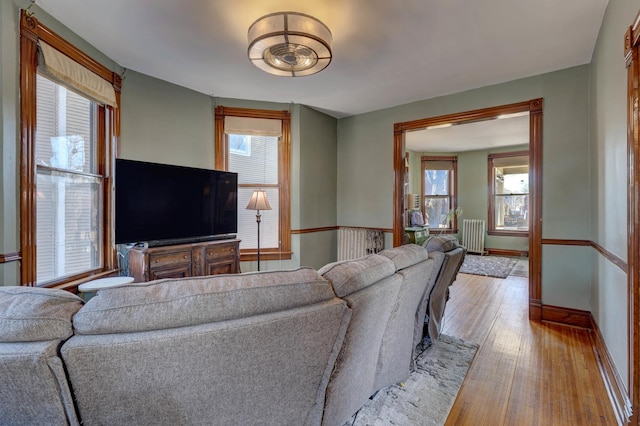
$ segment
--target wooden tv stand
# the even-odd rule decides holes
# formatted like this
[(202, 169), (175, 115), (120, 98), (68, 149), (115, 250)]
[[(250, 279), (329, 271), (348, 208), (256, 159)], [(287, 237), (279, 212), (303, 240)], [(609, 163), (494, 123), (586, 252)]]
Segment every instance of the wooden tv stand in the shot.
[(220, 274), (227, 274), (240, 273), (239, 256), (239, 246), (240, 240), (235, 239), (231, 240), (221, 240), (146, 248), (132, 248), (129, 252), (129, 270), (136, 282), (144, 282), (158, 279), (190, 277)]

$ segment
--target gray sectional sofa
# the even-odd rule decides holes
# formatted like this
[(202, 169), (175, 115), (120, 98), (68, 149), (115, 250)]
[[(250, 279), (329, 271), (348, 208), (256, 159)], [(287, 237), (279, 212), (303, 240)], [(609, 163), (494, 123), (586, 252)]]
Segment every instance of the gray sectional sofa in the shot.
[(0, 423), (11, 425), (43, 424), (126, 425), (211, 425), (343, 425), (378, 389), (408, 378), (423, 331), (428, 300), (438, 282), (445, 254), (414, 245), (407, 245), (355, 260), (329, 264), (317, 271), (307, 267), (294, 270), (154, 281), (103, 290), (85, 304), (79, 297), (60, 290), (18, 287), (0, 287)]

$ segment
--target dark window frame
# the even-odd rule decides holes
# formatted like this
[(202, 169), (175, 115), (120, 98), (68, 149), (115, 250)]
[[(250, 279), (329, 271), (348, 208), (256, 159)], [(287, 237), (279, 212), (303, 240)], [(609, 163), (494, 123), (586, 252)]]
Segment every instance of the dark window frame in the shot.
[[(487, 158), (488, 172), (488, 190), (487, 235), (505, 236), (528, 237), (529, 233), (529, 229), (521, 231), (509, 229), (511, 230), (496, 229), (495, 212), (495, 197), (499, 195), (495, 191), (495, 183), (496, 179), (495, 174), (495, 168), (492, 161), (497, 158), (504, 158), (525, 156), (529, 157), (529, 151), (513, 151), (515, 152), (497, 153), (489, 154)], [(531, 188), (531, 174), (529, 171), (529, 188)], [(530, 189), (527, 194), (530, 199)]]
[[(292, 251), (291, 252), (290, 175), (291, 133), (291, 115), (289, 111), (266, 110), (216, 106), (215, 111), (215, 139), (214, 154), (215, 168), (219, 170), (228, 170), (228, 145), (224, 127), (224, 116), (231, 116), (253, 118), (277, 119), (282, 121), (282, 135), (279, 142), (278, 155), (278, 170), (280, 214), (279, 221), (279, 234), (280, 248), (260, 248), (260, 260), (278, 260), (291, 259)], [(240, 261), (257, 261), (257, 248), (241, 249)], [(245, 206), (238, 206), (239, 209)]]
[[(427, 197), (425, 185), (425, 172), (430, 169), (426, 167), (429, 162), (451, 162), (452, 179), (450, 178), (448, 183), (449, 189), (449, 194), (441, 196), (429, 196), (429, 198), (449, 198), (449, 210), (456, 209), (458, 205), (457, 195), (458, 191), (458, 156), (421, 156), (421, 211), (426, 220), (427, 214), (425, 207)], [(430, 233), (447, 234), (456, 234), (459, 232), (457, 215), (454, 215), (448, 228), (433, 228), (430, 221), (429, 226)]]

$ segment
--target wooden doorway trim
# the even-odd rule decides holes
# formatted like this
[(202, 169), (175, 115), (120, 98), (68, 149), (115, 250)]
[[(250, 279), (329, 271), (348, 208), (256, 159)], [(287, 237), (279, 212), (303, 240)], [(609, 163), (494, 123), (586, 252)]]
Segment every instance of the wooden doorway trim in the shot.
[(640, 12), (625, 34), (624, 43), (625, 60), (627, 69), (627, 168), (628, 229), (627, 250), (628, 276), (627, 280), (628, 288), (628, 326), (629, 330), (628, 341), (628, 372), (629, 398), (632, 404), (632, 413), (629, 424), (635, 425), (639, 424), (638, 408), (640, 404), (640, 311), (640, 286), (640, 195), (636, 192), (640, 185), (640, 121), (638, 107), (639, 98), (640, 76), (639, 52), (640, 46)]
[(431, 126), (446, 124), (458, 124), (495, 118), (501, 115), (511, 114), (521, 112), (529, 112), (530, 200), (529, 245), (529, 319), (540, 320), (542, 316), (541, 289), (542, 222), (542, 97), (523, 102), (452, 114), (404, 122), (394, 123), (394, 210), (393, 243), (395, 247), (403, 244), (404, 234), (405, 161), (405, 133), (409, 131), (421, 130)]

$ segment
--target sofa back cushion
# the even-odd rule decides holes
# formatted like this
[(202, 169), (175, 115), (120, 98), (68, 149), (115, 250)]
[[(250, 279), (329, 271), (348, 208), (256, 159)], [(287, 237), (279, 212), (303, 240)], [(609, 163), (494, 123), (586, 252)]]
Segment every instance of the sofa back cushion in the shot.
[(29, 342), (53, 340), (57, 339), (64, 340), (72, 336), (72, 316), (83, 306), (83, 301), (75, 295), (63, 290), (18, 286), (0, 287), (0, 342)]
[(330, 285), (312, 268), (301, 268), (296, 270), (212, 276), (183, 279), (167, 279), (102, 290), (75, 315), (73, 322), (77, 334), (105, 334), (157, 330), (224, 321), (305, 306), (329, 300), (335, 297)]
[[(351, 313), (346, 302), (333, 296), (331, 300), (295, 308), (271, 312), (234, 319), (176, 328), (139, 332), (87, 335), (75, 335), (64, 344), (61, 350), (75, 395), (79, 414), (84, 424), (127, 425), (143, 424), (176, 425), (214, 424), (219, 425), (319, 425), (322, 416), (326, 387), (342, 343)], [(279, 296), (293, 299), (306, 297), (292, 284), (290, 294), (281, 292)], [(230, 305), (220, 306), (211, 309), (234, 310)], [(172, 282), (178, 289), (182, 282)]]
[(416, 345), (421, 341), (424, 322), (424, 312), (427, 304), (422, 302), (427, 298), (438, 272), (441, 263), (437, 257), (430, 257), (415, 263), (411, 263), (407, 260), (415, 258), (412, 254), (421, 255), (416, 258), (423, 258), (420, 252), (427, 253), (421, 246), (401, 246), (382, 254), (398, 254), (393, 258), (399, 261), (403, 259), (408, 262), (399, 262), (400, 265), (408, 265), (398, 270), (396, 274), (402, 277), (402, 283), (382, 339), (378, 361), (374, 388), (378, 389), (404, 381), (408, 378), (413, 361)]
[(390, 249), (384, 250), (379, 254), (390, 259), (394, 264), (397, 271), (401, 270), (424, 261), (428, 259), (428, 250), (423, 247), (413, 244), (408, 244)]
[(368, 399), (375, 391), (376, 368), (383, 334), (395, 303), (402, 283), (402, 277), (395, 273), (395, 264), (388, 258), (375, 253), (359, 259), (330, 263), (319, 270), (323, 277), (330, 281), (337, 295), (345, 300), (353, 311), (350, 323), (327, 389), (325, 408), (322, 421), (323, 425), (340, 425), (345, 423)]
[(395, 273), (395, 266), (393, 262), (386, 257), (376, 254), (372, 254), (362, 258), (351, 260), (330, 263), (321, 268), (318, 272), (326, 279), (330, 281), (337, 296), (344, 297), (357, 291), (363, 289), (376, 282)]
[(460, 245), (458, 241), (455, 236), (449, 235), (437, 235), (429, 237), (423, 244), (423, 247), (430, 252), (435, 251), (443, 252), (447, 252), (459, 247)]

